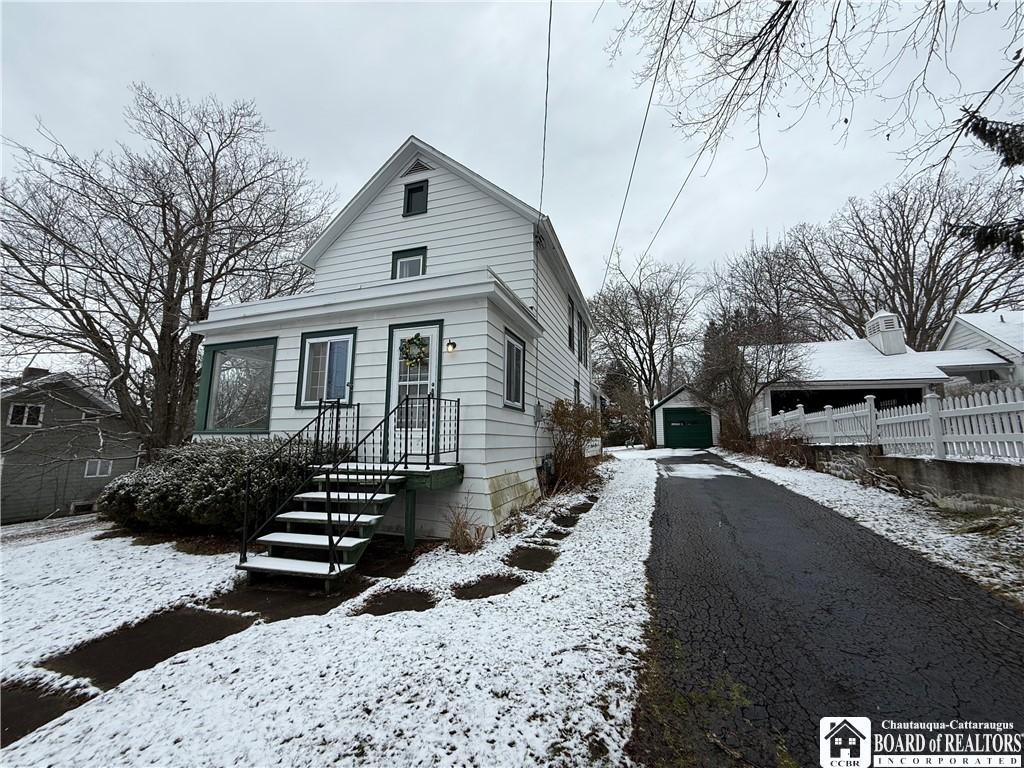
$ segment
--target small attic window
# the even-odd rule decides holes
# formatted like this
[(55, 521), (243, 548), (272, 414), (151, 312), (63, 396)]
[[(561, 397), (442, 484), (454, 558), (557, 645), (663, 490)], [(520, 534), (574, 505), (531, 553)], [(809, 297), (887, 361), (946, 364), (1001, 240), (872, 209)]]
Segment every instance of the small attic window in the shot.
[(424, 180), (417, 182), (405, 185), (403, 216), (409, 216), (425, 213), (427, 210), (428, 180)]

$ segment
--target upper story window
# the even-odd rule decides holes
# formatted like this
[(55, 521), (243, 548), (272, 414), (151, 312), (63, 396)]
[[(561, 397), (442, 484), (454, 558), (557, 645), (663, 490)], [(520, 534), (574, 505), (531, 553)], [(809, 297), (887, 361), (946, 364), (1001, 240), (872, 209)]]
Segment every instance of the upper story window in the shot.
[(84, 477), (88, 478), (99, 477), (109, 477), (112, 473), (112, 460), (108, 459), (88, 459), (86, 462)]
[(351, 395), (351, 381), (355, 335), (354, 331), (346, 330), (304, 334), (302, 338), (302, 348), (303, 360), (299, 406), (316, 406), (320, 400), (337, 400), (348, 403)]
[(392, 279), (402, 279), (424, 275), (426, 271), (426, 248), (417, 248), (393, 252), (392, 263)]
[(581, 325), (580, 330), (580, 346), (582, 350), (582, 362), (584, 366), (589, 366), (589, 328), (584, 320)]
[(579, 363), (585, 363), (585, 343), (586, 327), (582, 315), (577, 312), (578, 339), (577, 352), (577, 358)]
[(428, 180), (422, 180), (422, 181), (406, 184), (404, 190), (404, 205), (403, 216), (409, 216), (425, 213), (427, 210), (428, 186)]
[(510, 332), (506, 330), (505, 335), (504, 384), (504, 405), (525, 411), (525, 345), (522, 340)]
[(41, 404), (12, 404), (9, 410), (7, 424), (9, 426), (22, 427), (37, 427), (41, 425), (42, 421), (42, 415), (44, 406)]
[(575, 344), (574, 343), (574, 318), (576, 314), (574, 303), (571, 298), (568, 301), (568, 348), (570, 351), (574, 351)]

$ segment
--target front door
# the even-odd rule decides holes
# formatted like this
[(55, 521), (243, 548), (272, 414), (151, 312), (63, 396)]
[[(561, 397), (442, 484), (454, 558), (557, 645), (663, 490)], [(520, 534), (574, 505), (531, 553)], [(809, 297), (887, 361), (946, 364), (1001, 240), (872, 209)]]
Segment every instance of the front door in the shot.
[[(392, 330), (390, 372), (390, 407), (400, 406), (390, 423), (390, 460), (397, 461), (408, 448), (410, 463), (424, 463), (428, 454), (436, 449), (436, 406), (428, 412), (427, 396), (432, 393), (435, 397), (439, 395), (439, 359), (440, 327), (436, 325), (417, 326)], [(422, 341), (418, 346), (424, 350), (421, 361), (411, 364), (402, 358), (403, 342), (418, 335)], [(401, 406), (408, 396), (409, 400), (408, 408)]]

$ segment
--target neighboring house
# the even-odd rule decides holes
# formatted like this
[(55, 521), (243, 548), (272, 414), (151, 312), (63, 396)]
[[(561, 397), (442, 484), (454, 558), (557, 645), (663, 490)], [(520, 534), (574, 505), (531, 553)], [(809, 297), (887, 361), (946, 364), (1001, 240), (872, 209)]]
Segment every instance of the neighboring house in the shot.
[[(316, 417), (321, 399), (338, 402), (347, 410), (342, 444), (361, 442), (359, 475), (347, 478), (353, 484), (400, 472), (406, 488), (405, 518), (382, 507), (380, 530), (446, 536), (452, 510), (464, 505), (472, 521), (491, 530), (513, 510), (539, 498), (538, 468), (552, 448), (542, 419), (555, 399), (597, 402), (591, 379), (589, 341), (592, 325), (587, 305), (548, 217), (415, 137), (410, 137), (337, 215), (300, 260), (314, 274), (314, 290), (304, 294), (217, 308), (191, 329), (205, 337), (205, 353), (195, 431), (202, 440), (230, 434), (293, 435)], [(387, 468), (406, 453), (411, 469)], [(410, 500), (413, 483), (430, 491)]]
[(1007, 379), (1014, 366), (1008, 359), (985, 348), (950, 349), (930, 352), (917, 352), (906, 346), (904, 330), (897, 316), (889, 312), (879, 311), (869, 320), (867, 338), (799, 344), (799, 360), (803, 370), (799, 381), (770, 386), (761, 396), (760, 402), (752, 414), (752, 427), (766, 428), (768, 416), (803, 405), (807, 413), (820, 411), (827, 405), (839, 407), (863, 402), (866, 395), (874, 395), (878, 408), (920, 403), (924, 394), (961, 376), (974, 380)]
[(0, 392), (0, 405), (3, 415), (0, 517), (5, 524), (91, 510), (98, 493), (112, 478), (136, 468), (141, 442), (120, 417), (116, 408), (90, 390), (70, 373), (51, 373), (45, 369), (27, 368), (22, 376), (3, 380)]
[(651, 408), (652, 423), (656, 446), (672, 448), (706, 448), (719, 444), (720, 421), (718, 412), (698, 398), (682, 386), (669, 394)]
[[(1012, 366), (1006, 377), (1015, 384), (1024, 384), (1024, 310), (1001, 310), (992, 312), (957, 314), (951, 322), (938, 346), (938, 350), (985, 349), (1006, 359)], [(974, 383), (984, 383), (993, 379), (984, 374), (966, 377)]]

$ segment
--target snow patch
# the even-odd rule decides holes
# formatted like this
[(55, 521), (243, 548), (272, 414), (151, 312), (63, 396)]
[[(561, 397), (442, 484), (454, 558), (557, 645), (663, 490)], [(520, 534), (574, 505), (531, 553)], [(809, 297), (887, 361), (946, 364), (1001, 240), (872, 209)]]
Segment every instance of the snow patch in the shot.
[(190, 555), (177, 551), (172, 544), (134, 545), (130, 537), (94, 538), (112, 527), (106, 523), (72, 525), (67, 522), (48, 521), (43, 523), (18, 525), (18, 531), (4, 532), (0, 592), (3, 610), (0, 622), (0, 640), (3, 650), (0, 672), (4, 681), (35, 681), (51, 687), (81, 687), (85, 681), (74, 681), (34, 667), (39, 661), (141, 620), (153, 613), (207, 597), (230, 588), (236, 579), (235, 555)]
[[(76, 764), (320, 766), (324, 764), (429, 766), (500, 765), (535, 766), (588, 764), (593, 750), (607, 754), (608, 765), (628, 764), (623, 750), (628, 739), (647, 612), (645, 562), (648, 555), (657, 471), (652, 462), (623, 457), (600, 467), (608, 479), (598, 501), (559, 545), (560, 556), (545, 573), (520, 573), (528, 582), (511, 593), (482, 600), (457, 600), (449, 590), (482, 575), (509, 571), (500, 561), (512, 548), (548, 525), (539, 519), (523, 533), (493, 540), (471, 556), (438, 549), (420, 558), (403, 578), (383, 581), (357, 599), (327, 614), (256, 625), (213, 644), (183, 653), (135, 676), (2, 751), (4, 765), (61, 764), (72, 754)], [(440, 600), (432, 610), (375, 616), (351, 614), (377, 591), (397, 589), (427, 589)], [(546, 511), (563, 510), (584, 499), (574, 495), (546, 505)]]

